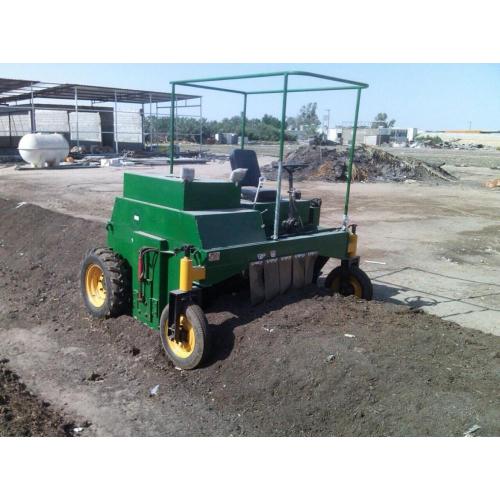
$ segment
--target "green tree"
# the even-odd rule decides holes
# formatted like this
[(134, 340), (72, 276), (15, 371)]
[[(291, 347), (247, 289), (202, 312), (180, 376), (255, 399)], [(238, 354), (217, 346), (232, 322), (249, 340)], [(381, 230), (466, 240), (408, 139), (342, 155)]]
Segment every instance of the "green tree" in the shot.
[(281, 121), (277, 118), (267, 114), (265, 114), (262, 118), (262, 123), (269, 126), (279, 129), (281, 128)]
[(426, 135), (417, 135), (416, 139), (414, 140), (418, 143), (423, 143), (435, 145), (439, 145), (443, 143), (443, 141), (439, 136), (435, 135), (436, 136)]
[(317, 114), (317, 103), (309, 103), (301, 107), (299, 114), (295, 118), (291, 117), (287, 119), (287, 124), (289, 128), (306, 132), (308, 136), (315, 136), (318, 131), (318, 127), (320, 126), (321, 122)]
[(394, 119), (388, 120), (388, 116), (387, 113), (379, 112), (375, 117), (372, 123), (372, 128), (377, 128), (381, 127), (385, 128), (389, 128), (393, 127), (396, 122), (396, 120)]
[[(250, 140), (261, 141), (279, 141), (281, 123), (278, 118), (266, 114), (261, 118), (247, 119), (246, 126), (246, 134)], [(202, 119), (202, 131), (203, 142), (219, 133), (233, 133), (240, 134), (241, 130), (241, 116), (234, 116), (220, 120), (210, 120)], [(178, 117), (175, 122), (176, 134), (176, 139), (179, 140), (198, 142), (200, 131), (200, 118)], [(163, 117), (147, 116), (144, 120), (144, 128), (147, 138), (151, 131), (163, 137), (168, 136), (170, 129), (170, 117)], [(286, 133), (285, 140), (296, 140), (293, 135)]]

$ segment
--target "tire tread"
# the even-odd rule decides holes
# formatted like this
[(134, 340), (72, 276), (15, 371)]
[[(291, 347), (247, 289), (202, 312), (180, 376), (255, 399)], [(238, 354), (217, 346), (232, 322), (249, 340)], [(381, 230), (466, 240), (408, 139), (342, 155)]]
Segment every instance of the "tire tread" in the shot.
[[(92, 248), (87, 251), (82, 262), (80, 275), (81, 283), (81, 289), (85, 304), (91, 313), (98, 317), (115, 317), (129, 312), (130, 306), (130, 273), (126, 262), (120, 255), (116, 254), (109, 248)], [(85, 271), (88, 265), (89, 261), (97, 262), (103, 269), (106, 281), (108, 285), (106, 290), (107, 296), (105, 307), (98, 311), (93, 308), (87, 303), (84, 283), (85, 275)]]

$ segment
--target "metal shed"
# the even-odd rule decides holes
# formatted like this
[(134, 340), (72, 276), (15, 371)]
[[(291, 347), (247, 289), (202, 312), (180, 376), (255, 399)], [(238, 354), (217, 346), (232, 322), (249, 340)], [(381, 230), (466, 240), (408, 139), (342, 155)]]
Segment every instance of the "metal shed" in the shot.
[(22, 135), (32, 132), (59, 132), (66, 136), (72, 146), (89, 145), (98, 145), (110, 147), (117, 153), (122, 149), (144, 149), (148, 142), (151, 149), (161, 136), (155, 127), (159, 117), (169, 117), (172, 105), (178, 117), (178, 108), (189, 107), (199, 107), (200, 129), (200, 139), (202, 134), (201, 121), (202, 97), (193, 95), (177, 94), (172, 100), (172, 94), (166, 92), (139, 90), (79, 84), (61, 84), (27, 80), (0, 78), (0, 150), (15, 149)]

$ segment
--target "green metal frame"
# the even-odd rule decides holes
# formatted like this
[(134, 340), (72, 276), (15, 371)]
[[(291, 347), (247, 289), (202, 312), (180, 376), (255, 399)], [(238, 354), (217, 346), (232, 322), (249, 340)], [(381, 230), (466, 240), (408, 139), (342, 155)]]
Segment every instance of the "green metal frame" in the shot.
[[(356, 101), (352, 140), (349, 154), (343, 220), (343, 228), (347, 227), (352, 171), (361, 94), (362, 90), (368, 88), (368, 84), (305, 71), (286, 71), (277, 72), (250, 74), (174, 81), (170, 82), (172, 87), (172, 102), (175, 102), (176, 86), (185, 86), (208, 90), (227, 92), (243, 95), (243, 107), (241, 125), (241, 149), (244, 149), (247, 105), (247, 99), (248, 95), (272, 94), (283, 94), (281, 120), (279, 148), (279, 161), (283, 162), (286, 124), (286, 115), (287, 97), (288, 93), (351, 90), (356, 90)], [(260, 78), (277, 77), (283, 76), (283, 89), (246, 91), (215, 86), (205, 84), (211, 82), (241, 80)], [(289, 76), (310, 77), (335, 82), (342, 85), (338, 86), (301, 88), (289, 88)], [(170, 173), (173, 174), (174, 158), (175, 126), (174, 104), (171, 108), (170, 133)]]
[[(320, 206), (311, 206), (310, 200), (302, 199), (296, 201), (296, 209), (304, 224), (302, 232), (274, 240), (270, 238), (273, 230), (273, 202), (257, 202), (241, 200), (241, 187), (231, 182), (211, 179), (188, 182), (173, 176), (157, 176), (126, 172), (124, 176), (123, 195), (116, 197), (111, 217), (107, 224), (107, 246), (124, 259), (130, 269), (131, 285), (131, 310), (133, 317), (153, 328), (158, 328), (161, 314), (170, 299), (170, 293), (179, 288), (181, 254), (174, 250), (192, 245), (195, 249), (191, 255), (194, 264), (206, 267), (206, 276), (196, 288), (216, 285), (248, 269), (250, 263), (263, 259), (285, 257), (312, 252), (323, 258), (348, 258), (349, 231), (338, 228), (321, 227), (320, 222)], [(280, 203), (280, 221), (288, 217), (288, 201), (283, 199)], [(139, 260), (143, 269), (139, 273)]]

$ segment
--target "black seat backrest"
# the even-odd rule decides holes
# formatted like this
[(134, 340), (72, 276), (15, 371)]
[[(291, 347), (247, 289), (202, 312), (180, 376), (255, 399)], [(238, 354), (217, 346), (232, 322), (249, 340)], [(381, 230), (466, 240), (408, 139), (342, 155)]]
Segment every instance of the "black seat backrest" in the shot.
[(242, 149), (236, 149), (231, 152), (230, 159), (231, 169), (233, 170), (241, 168), (247, 169), (247, 172), (241, 183), (241, 186), (258, 186), (261, 174), (256, 154), (254, 150)]

